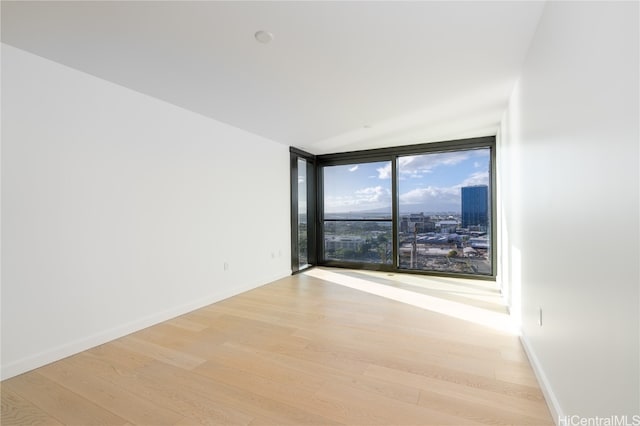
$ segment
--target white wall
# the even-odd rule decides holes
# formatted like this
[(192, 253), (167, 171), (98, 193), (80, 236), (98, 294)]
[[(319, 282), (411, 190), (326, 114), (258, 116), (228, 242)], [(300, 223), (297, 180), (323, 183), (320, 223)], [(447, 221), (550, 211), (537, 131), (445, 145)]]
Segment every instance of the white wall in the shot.
[[(640, 280), (639, 267), (639, 85), (638, 2), (548, 2), (533, 40), (520, 81), (514, 91), (500, 131), (498, 142), (502, 257), (500, 278), (522, 323), (523, 338), (554, 408), (559, 415), (600, 416), (640, 414), (639, 291)], [(537, 324), (539, 306), (543, 311), (542, 327)]]
[(2, 378), (6, 378), (70, 354), (231, 295), (290, 274), (289, 156), (287, 147), (2, 44)]

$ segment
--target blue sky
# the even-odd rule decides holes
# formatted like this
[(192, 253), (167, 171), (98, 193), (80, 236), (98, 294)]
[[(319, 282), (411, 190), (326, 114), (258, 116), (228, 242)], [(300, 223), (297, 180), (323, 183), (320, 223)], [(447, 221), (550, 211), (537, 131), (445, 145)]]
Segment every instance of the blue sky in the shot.
[[(460, 212), (460, 187), (474, 185), (488, 185), (489, 167), (489, 149), (484, 149), (399, 157), (399, 187), (400, 213), (417, 212), (440, 212), (449, 211)], [(391, 162), (369, 163), (326, 167), (324, 171), (325, 201), (325, 212), (330, 213), (342, 213), (375, 210), (388, 208), (390, 214), (391, 192)]]

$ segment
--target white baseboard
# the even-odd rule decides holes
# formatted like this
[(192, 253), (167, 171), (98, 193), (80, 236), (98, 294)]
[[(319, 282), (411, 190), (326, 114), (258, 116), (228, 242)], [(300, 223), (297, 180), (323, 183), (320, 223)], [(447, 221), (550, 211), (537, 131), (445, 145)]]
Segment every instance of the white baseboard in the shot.
[(565, 414), (557, 399), (549, 381), (529, 341), (523, 332), (521, 332), (520, 337), (521, 341), (532, 367), (542, 391), (551, 414), (552, 418), (557, 426), (560, 418), (564, 418)]
[(262, 284), (254, 284), (237, 287), (217, 292), (202, 299), (185, 304), (145, 317), (115, 327), (56, 347), (40, 353), (32, 355), (2, 366), (0, 373), (0, 380), (4, 380), (43, 366), (108, 342), (181, 315), (256, 288), (289, 275), (282, 275), (268, 280)]

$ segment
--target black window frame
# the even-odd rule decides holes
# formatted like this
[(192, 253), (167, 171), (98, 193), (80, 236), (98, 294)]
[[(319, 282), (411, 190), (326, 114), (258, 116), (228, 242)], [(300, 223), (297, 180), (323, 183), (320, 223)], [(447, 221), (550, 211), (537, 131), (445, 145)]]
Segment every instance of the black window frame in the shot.
[[(325, 248), (324, 239), (324, 221), (337, 222), (390, 222), (392, 225), (392, 248), (397, 242), (396, 225), (394, 209), (395, 203), (395, 187), (393, 179), (391, 184), (392, 190), (392, 210), (390, 219), (326, 219), (324, 213), (324, 167), (369, 163), (385, 161), (389, 161), (388, 156), (379, 157), (375, 155), (367, 156), (365, 160), (354, 161), (349, 155), (344, 158), (334, 159), (326, 161), (322, 159), (326, 156), (317, 156), (317, 202), (316, 200), (317, 210), (316, 214), (317, 220), (316, 235), (317, 239), (316, 250), (318, 264), (322, 266), (337, 267), (345, 267), (369, 270), (379, 270), (391, 272), (397, 269), (397, 259), (395, 255), (396, 251), (393, 247), (392, 264), (383, 264), (363, 262), (344, 262), (337, 260), (324, 258), (324, 252)], [(395, 174), (395, 165), (392, 160), (391, 165), (393, 174)]]
[[(496, 195), (496, 136), (491, 136), (480, 137), (384, 148), (319, 155), (314, 157), (315, 172), (315, 227), (314, 231), (315, 245), (315, 265), (345, 268), (376, 270), (391, 272), (438, 276), (466, 278), (495, 281), (497, 270), (497, 256)], [(490, 151), (489, 195), (490, 235), (491, 243), (490, 254), (491, 274), (486, 275), (424, 270), (406, 269), (399, 268), (398, 232), (399, 223), (398, 182), (397, 158), (409, 155), (419, 155), (470, 150), (484, 148)], [(391, 264), (381, 264), (357, 262), (348, 262), (324, 259), (324, 237), (323, 233), (324, 219), (323, 167), (330, 166), (373, 162), (377, 161), (391, 161), (392, 169), (392, 235), (393, 255)], [(292, 226), (292, 244), (294, 235)], [(294, 237), (297, 239), (297, 229)]]
[[(316, 202), (317, 198), (316, 191), (317, 174), (316, 157), (312, 154), (290, 146), (290, 176), (291, 220), (291, 265), (292, 273), (295, 274), (304, 271), (317, 264), (317, 223), (316, 217), (317, 211)], [(304, 159), (307, 165), (306, 182), (307, 204), (307, 238), (308, 242), (307, 257), (307, 267), (300, 269), (299, 249), (298, 232), (299, 234), (298, 223), (298, 159)]]

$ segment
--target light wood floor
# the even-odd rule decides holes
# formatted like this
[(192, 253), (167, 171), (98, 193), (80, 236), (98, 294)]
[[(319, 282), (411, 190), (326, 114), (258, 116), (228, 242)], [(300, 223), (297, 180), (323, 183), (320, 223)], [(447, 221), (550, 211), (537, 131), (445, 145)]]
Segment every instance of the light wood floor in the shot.
[[(266, 425), (340, 424), (367, 425), (465, 425), (482, 424), (549, 425), (553, 423), (518, 337), (494, 327), (474, 323), (472, 315), (485, 313), (504, 318), (505, 312), (494, 283), (332, 269), (314, 269), (310, 273), (289, 277), (2, 382), (2, 425), (46, 424), (93, 425), (184, 425), (209, 424)], [(374, 294), (387, 291), (394, 300)]]

